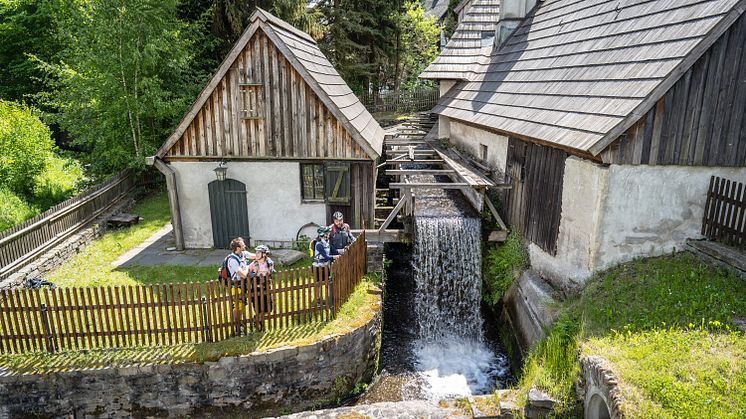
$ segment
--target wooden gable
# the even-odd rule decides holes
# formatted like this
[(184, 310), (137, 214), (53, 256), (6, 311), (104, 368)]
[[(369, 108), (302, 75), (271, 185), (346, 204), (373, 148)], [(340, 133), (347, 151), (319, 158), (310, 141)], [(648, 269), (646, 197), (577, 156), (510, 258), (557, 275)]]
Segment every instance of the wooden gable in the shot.
[(357, 143), (276, 46), (262, 29), (258, 28), (250, 39), (176, 142), (168, 150), (164, 157), (168, 159), (181, 158), (219, 158), (358, 159), (370, 159), (368, 153)]

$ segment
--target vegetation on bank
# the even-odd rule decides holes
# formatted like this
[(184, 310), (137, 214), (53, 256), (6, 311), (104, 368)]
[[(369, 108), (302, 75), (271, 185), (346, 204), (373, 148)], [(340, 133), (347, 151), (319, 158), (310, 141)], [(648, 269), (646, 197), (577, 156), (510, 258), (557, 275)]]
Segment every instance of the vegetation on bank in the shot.
[(0, 232), (30, 218), (73, 195), (83, 179), (82, 167), (75, 160), (64, 156), (56, 147), (52, 139), (50, 130), (41, 120), (37, 109), (11, 102), (0, 100)]
[(511, 231), (504, 243), (490, 246), (489, 243), (483, 253), (483, 280), (482, 299), (490, 305), (494, 305), (499, 302), (514, 280), (516, 280), (528, 265), (528, 254), (522, 243), (521, 235), (515, 231)]
[(624, 412), (630, 417), (708, 417), (741, 418), (746, 414), (746, 335), (737, 329), (735, 321), (746, 316), (746, 288), (742, 280), (729, 273), (706, 265), (687, 252), (663, 257), (635, 260), (594, 276), (579, 296), (561, 303), (562, 314), (546, 338), (531, 351), (525, 362), (519, 386), (524, 396), (533, 385), (550, 393), (559, 400), (556, 412), (558, 416), (573, 416), (576, 412), (574, 383), (579, 370), (578, 355), (599, 355), (610, 361), (620, 383)]

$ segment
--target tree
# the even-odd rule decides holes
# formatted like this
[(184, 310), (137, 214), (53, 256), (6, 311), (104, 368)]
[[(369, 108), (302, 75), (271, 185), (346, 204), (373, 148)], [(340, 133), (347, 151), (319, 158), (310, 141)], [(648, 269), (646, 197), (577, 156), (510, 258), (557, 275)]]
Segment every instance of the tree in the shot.
[(0, 100), (0, 188), (5, 188), (17, 195), (29, 199), (33, 193), (35, 176), (43, 170), (54, 149), (54, 143), (51, 137), (51, 131), (40, 119), (37, 111), (25, 105)]
[(66, 47), (60, 54), (61, 60), (56, 63), (40, 62), (43, 68), (55, 77), (55, 90), (43, 97), (58, 113), (50, 116), (71, 136), (73, 142), (88, 151), (87, 159), (94, 172), (105, 174), (127, 167), (140, 167), (144, 165), (144, 157), (152, 154), (168, 135), (183, 112), (196, 95), (197, 86), (189, 83), (191, 56), (189, 42), (183, 34), (186, 26), (176, 18), (176, 0), (89, 0), (72, 9), (69, 17), (60, 23), (59, 37), (65, 40)]
[(406, 0), (406, 10), (400, 14), (398, 25), (400, 34), (397, 58), (394, 71), (394, 89), (398, 90), (401, 85), (405, 90), (429, 83), (418, 78), (419, 74), (438, 56), (437, 40), (441, 29), (438, 25), (435, 17), (426, 17), (419, 0)]
[(397, 22), (400, 11), (401, 1), (381, 0), (321, 0), (317, 6), (322, 16), (322, 21), (325, 26), (325, 34), (320, 43), (321, 49), (335, 66), (342, 77), (353, 90), (360, 91), (372, 90), (376, 92), (387, 85), (390, 72), (387, 67), (394, 61), (397, 47), (396, 40), (398, 31)]

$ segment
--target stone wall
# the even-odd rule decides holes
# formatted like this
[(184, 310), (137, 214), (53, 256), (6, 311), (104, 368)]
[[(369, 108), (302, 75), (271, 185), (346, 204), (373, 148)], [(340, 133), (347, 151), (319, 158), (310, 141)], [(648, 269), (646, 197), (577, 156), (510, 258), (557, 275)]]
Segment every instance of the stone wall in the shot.
[(0, 283), (0, 290), (10, 288), (18, 287), (28, 279), (39, 277), (43, 277), (48, 273), (56, 269), (65, 263), (68, 259), (81, 252), (85, 247), (103, 234), (106, 230), (107, 224), (107, 220), (111, 215), (125, 210), (134, 204), (134, 199), (124, 199), (118, 204), (92, 222), (83, 229), (74, 234), (61, 243), (47, 250), (44, 250), (34, 257), (35, 260), (25, 266)]
[(145, 366), (18, 376), (12, 375), (0, 376), (0, 418), (17, 417), (110, 417), (180, 416), (189, 415), (208, 417), (220, 412), (221, 418), (237, 415), (255, 417), (303, 410), (332, 404), (339, 398), (348, 395), (357, 383), (370, 381), (375, 371), (380, 340), (381, 316), (380, 311), (371, 321), (343, 336), (330, 337), (310, 345), (284, 348), (242, 356), (226, 357), (214, 362)]

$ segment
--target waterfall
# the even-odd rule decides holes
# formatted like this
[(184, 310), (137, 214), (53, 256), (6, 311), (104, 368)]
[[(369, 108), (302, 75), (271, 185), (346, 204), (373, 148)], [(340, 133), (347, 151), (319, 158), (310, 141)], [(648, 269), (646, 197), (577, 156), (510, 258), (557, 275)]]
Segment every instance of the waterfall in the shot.
[(481, 255), (480, 238), (481, 224), (479, 219), (458, 217), (417, 217), (415, 227), (415, 245), (414, 262), (417, 293), (415, 310), (420, 338), (425, 341), (436, 342), (446, 337), (456, 337), (481, 342), (483, 324), (479, 308), (481, 299)]
[(484, 342), (481, 312), (481, 222), (469, 205), (459, 194), (452, 191), (427, 189), (419, 191), (415, 203), (415, 233), (413, 262), (416, 291), (414, 310), (418, 327), (418, 338), (414, 344), (415, 362), (417, 371), (427, 384), (429, 397), (436, 399), (441, 398), (486, 393), (494, 390), (499, 378), (508, 374), (509, 368), (506, 357), (499, 355)]

